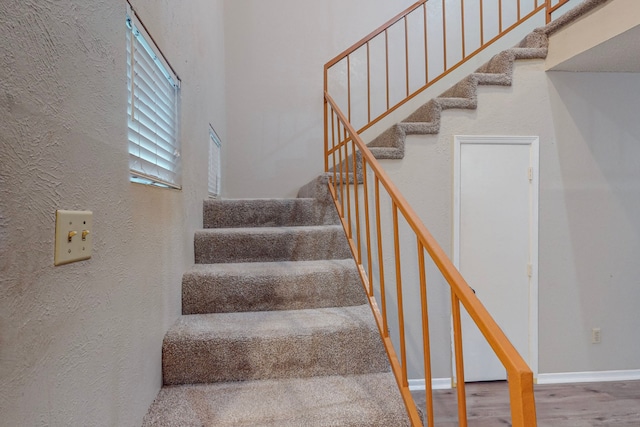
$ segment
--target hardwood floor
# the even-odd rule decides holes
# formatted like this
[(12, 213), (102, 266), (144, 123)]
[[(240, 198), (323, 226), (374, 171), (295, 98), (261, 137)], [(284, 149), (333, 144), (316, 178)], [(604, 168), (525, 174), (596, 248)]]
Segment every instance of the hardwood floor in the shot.
[[(640, 427), (640, 381), (626, 381), (551, 385), (535, 385), (535, 392), (538, 427)], [(507, 382), (489, 382), (487, 383), (468, 383), (466, 389), (469, 427), (511, 426)], [(439, 427), (450, 427), (457, 426), (456, 390), (434, 390), (434, 407), (435, 425)], [(420, 410), (425, 411), (425, 391), (411, 392)]]

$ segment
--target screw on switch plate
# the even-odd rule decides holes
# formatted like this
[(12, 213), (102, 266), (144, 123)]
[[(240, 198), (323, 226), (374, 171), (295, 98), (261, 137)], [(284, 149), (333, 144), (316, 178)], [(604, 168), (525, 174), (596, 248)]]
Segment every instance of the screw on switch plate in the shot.
[(56, 217), (54, 265), (62, 265), (91, 258), (92, 252), (92, 211), (78, 211), (56, 210)]

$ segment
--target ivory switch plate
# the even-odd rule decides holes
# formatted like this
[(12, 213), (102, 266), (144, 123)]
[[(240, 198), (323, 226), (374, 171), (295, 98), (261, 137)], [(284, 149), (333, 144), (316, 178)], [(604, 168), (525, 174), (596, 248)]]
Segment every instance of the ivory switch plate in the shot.
[(56, 215), (55, 245), (54, 258), (54, 265), (59, 265), (66, 264), (91, 258), (92, 250), (92, 211), (79, 211), (57, 210)]

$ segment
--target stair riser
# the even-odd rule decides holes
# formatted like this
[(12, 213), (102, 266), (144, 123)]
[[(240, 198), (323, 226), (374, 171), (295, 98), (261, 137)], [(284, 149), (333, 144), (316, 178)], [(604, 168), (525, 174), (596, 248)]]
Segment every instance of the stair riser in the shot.
[(289, 310), (338, 306), (351, 306), (365, 304), (366, 299), (355, 264), (349, 266), (337, 265), (328, 267), (323, 271), (319, 269), (288, 273), (284, 273), (269, 275), (260, 275), (196, 272), (187, 273), (183, 276), (182, 289), (182, 314), (220, 313), (279, 310)]
[(410, 425), (403, 402), (398, 392), (396, 382), (392, 373), (376, 373), (374, 374), (287, 379), (281, 380), (182, 385), (163, 388), (143, 421), (143, 427), (195, 426), (237, 427), (242, 426), (279, 427), (321, 426), (360, 427), (406, 427)]
[(269, 227), (321, 225), (339, 224), (339, 220), (333, 205), (319, 203), (313, 199), (276, 199), (272, 200), (262, 199), (252, 199), (248, 200), (212, 200), (204, 202), (203, 211), (203, 228)]
[(332, 259), (344, 259), (352, 256), (341, 226), (326, 226), (324, 227), (303, 227), (276, 229), (272, 232), (258, 232), (239, 230), (203, 230), (196, 233), (195, 238), (195, 260), (196, 264), (207, 263), (269, 262)]
[(314, 335), (242, 340), (230, 338), (183, 342), (177, 343), (166, 340), (163, 346), (163, 376), (165, 385), (169, 385), (267, 379), (298, 378), (331, 375), (353, 375), (388, 371), (389, 367), (377, 330), (365, 328), (356, 328)]

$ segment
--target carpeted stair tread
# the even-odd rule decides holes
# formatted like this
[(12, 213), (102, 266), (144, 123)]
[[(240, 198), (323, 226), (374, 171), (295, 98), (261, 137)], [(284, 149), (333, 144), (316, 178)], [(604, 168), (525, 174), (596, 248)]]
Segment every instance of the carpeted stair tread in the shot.
[(197, 427), (208, 426), (229, 427), (233, 426), (298, 427), (302, 426), (315, 427), (401, 427), (410, 425), (393, 376), (389, 373), (373, 373), (371, 374), (287, 379), (188, 385), (163, 387), (143, 421), (143, 427), (161, 426), (166, 427)]
[(206, 200), (203, 205), (203, 228), (256, 227), (297, 226), (339, 224), (339, 220), (333, 206), (319, 203), (315, 198), (296, 198), (292, 199), (224, 199)]
[(353, 257), (341, 225), (323, 225), (321, 226), (272, 227), (206, 229), (197, 231), (194, 238), (195, 264), (212, 263), (294, 261), (328, 259), (343, 259)]
[(166, 334), (163, 344), (163, 376), (165, 385), (249, 380), (356, 374), (389, 371), (389, 363), (368, 304), (359, 306), (280, 311), (204, 314), (181, 316)]
[(182, 314), (194, 314), (299, 309), (359, 305), (367, 303), (356, 265), (352, 259), (338, 260), (289, 261), (277, 262), (197, 264), (182, 276)]

